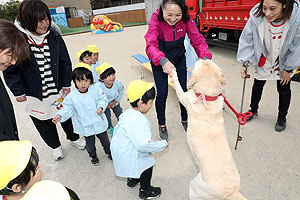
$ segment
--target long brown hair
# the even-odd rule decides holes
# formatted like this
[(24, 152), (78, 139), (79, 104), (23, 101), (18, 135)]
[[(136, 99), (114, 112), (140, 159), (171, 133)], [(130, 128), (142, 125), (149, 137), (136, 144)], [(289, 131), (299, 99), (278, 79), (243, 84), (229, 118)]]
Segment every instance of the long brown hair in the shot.
[(29, 46), (24, 34), (19, 31), (14, 24), (6, 20), (0, 19), (0, 52), (6, 49), (9, 49), (12, 55), (18, 62), (19, 63), (30, 56), (30, 51)]
[[(282, 19), (285, 21), (289, 19), (290, 19), (291, 13), (292, 15), (293, 7), (294, 3), (297, 3), (296, 0), (274, 0), (277, 1), (282, 4), (283, 7), (285, 4), (285, 8), (283, 8), (283, 15)], [(257, 17), (263, 17), (266, 15), (263, 12), (263, 6), (264, 0), (261, 0), (261, 1), (257, 9), (254, 14)]]

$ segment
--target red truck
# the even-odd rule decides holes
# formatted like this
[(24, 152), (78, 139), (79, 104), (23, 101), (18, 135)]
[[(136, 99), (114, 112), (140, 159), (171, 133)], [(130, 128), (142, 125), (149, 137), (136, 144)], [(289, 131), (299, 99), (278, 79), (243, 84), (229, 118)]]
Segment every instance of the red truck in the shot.
[(208, 43), (213, 43), (217, 41), (219, 45), (223, 43), (224, 46), (236, 48), (239, 37), (246, 23), (249, 18), (249, 12), (253, 6), (260, 2), (260, 0), (186, 0), (186, 4), (189, 8), (188, 11), (191, 16), (195, 21), (198, 27), (200, 32), (206, 37)]

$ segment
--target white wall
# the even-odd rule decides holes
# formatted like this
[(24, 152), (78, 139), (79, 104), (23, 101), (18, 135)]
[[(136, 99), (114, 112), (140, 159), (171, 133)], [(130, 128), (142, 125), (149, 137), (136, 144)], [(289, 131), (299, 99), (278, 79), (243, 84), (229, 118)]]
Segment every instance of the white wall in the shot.
[(145, 0), (146, 12), (146, 19), (147, 23), (149, 23), (152, 13), (156, 11), (159, 7), (161, 2), (163, 1), (161, 0)]

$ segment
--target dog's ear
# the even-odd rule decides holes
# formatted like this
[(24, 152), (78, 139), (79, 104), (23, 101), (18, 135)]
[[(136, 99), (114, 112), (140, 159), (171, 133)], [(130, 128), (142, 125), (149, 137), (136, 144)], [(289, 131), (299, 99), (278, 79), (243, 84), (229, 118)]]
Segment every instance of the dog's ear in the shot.
[(219, 79), (221, 84), (223, 85), (227, 84), (227, 80), (224, 76), (222, 73)]

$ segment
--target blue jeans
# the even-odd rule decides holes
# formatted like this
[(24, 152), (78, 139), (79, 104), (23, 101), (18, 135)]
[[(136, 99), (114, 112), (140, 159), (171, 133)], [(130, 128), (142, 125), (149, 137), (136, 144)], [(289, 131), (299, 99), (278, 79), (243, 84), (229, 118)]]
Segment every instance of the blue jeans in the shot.
[[(151, 62), (152, 69), (155, 82), (157, 90), (157, 94), (155, 104), (158, 122), (159, 125), (165, 125), (166, 123), (165, 111), (166, 107), (166, 101), (168, 93), (168, 74), (164, 73), (161, 65), (157, 66), (156, 66)], [(176, 68), (177, 73), (180, 84), (184, 92), (188, 91), (187, 90), (187, 76), (186, 59), (184, 55), (179, 59), (178, 59), (177, 63), (173, 63)], [(187, 118), (187, 112), (184, 106), (179, 102), (181, 113), (181, 120), (186, 122)]]
[(122, 113), (122, 109), (120, 105), (120, 102), (119, 104), (114, 107), (115, 108), (107, 109), (105, 110), (105, 114), (107, 118), (108, 124), (108, 128), (112, 126), (111, 117), (111, 112), (110, 110), (112, 109), (117, 119), (119, 120), (119, 117)]

